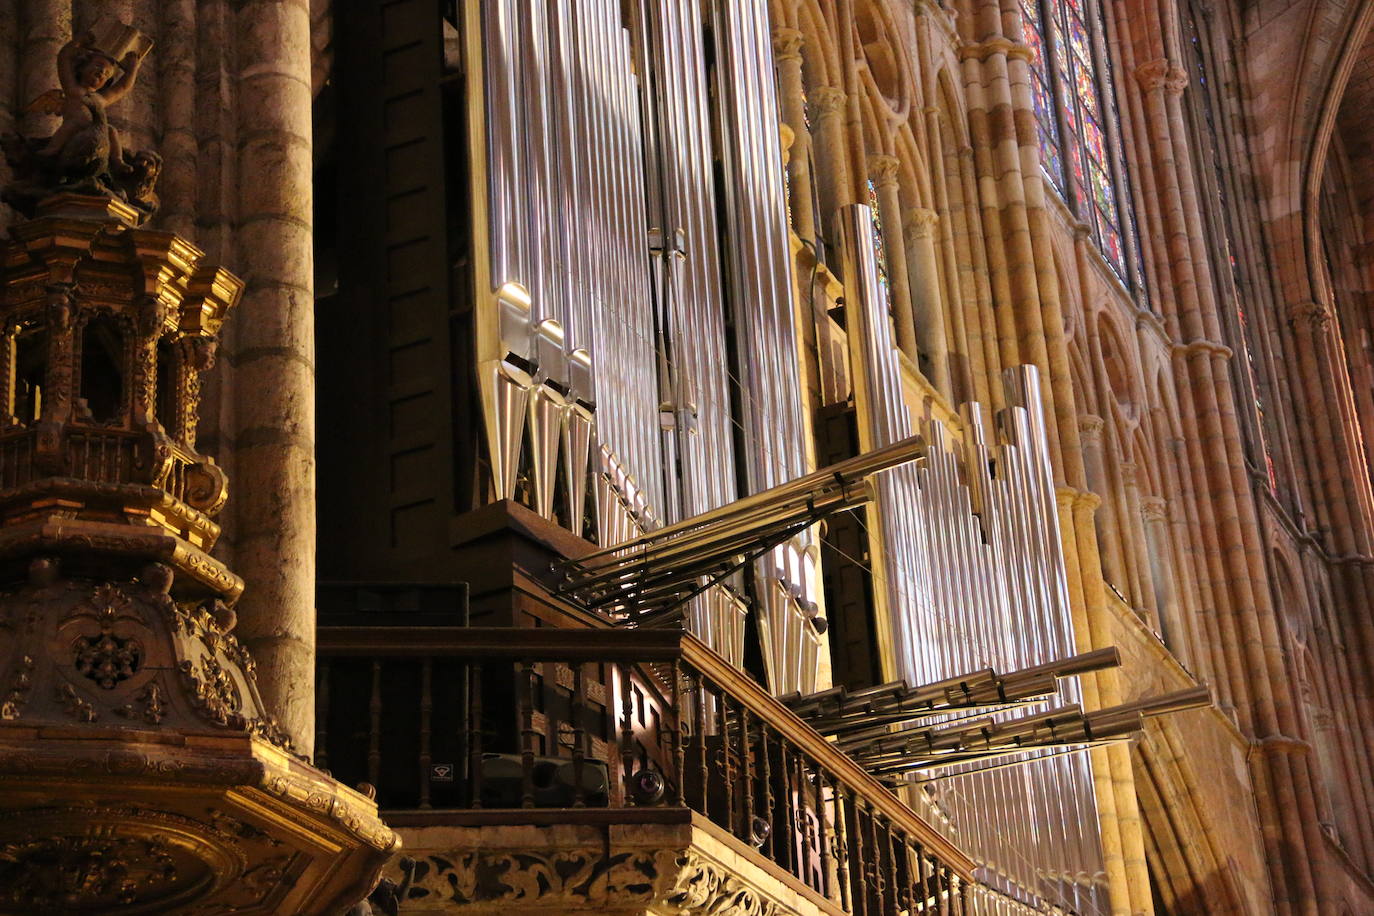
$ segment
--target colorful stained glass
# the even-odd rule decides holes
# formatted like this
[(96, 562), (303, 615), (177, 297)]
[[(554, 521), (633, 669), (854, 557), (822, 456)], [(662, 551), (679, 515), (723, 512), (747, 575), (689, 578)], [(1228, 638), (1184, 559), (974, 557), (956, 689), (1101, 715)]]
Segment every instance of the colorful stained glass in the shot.
[(1136, 237), (1134, 216), (1130, 211), (1129, 194), (1118, 193), (1115, 183), (1125, 167), (1112, 148), (1112, 136), (1119, 131), (1109, 70), (1096, 51), (1103, 22), (1092, 0), (1022, 0), (1022, 32), (1031, 52), (1032, 94), (1043, 167), (1055, 189), (1066, 195), (1080, 218), (1090, 226), (1095, 242), (1121, 281), (1144, 290), (1138, 258), (1132, 271), (1123, 225)]
[(890, 310), (892, 306), (890, 282), (888, 272), (888, 265), (882, 221), (881, 209), (874, 181), (870, 179), (867, 183), (868, 198), (877, 266), (878, 279)]

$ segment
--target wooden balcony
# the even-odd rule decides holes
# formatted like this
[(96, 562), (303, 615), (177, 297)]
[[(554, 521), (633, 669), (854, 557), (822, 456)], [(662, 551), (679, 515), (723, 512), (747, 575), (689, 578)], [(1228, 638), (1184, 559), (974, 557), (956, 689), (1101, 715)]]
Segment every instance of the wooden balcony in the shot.
[[(965, 914), (973, 863), (901, 801), (740, 671), (681, 630), (368, 625), (320, 628), (317, 763), (347, 783), (370, 782), (387, 821), (400, 830), (419, 865), (405, 912), (524, 912), (835, 914)], [(439, 623), (441, 615), (415, 615), (412, 622)]]

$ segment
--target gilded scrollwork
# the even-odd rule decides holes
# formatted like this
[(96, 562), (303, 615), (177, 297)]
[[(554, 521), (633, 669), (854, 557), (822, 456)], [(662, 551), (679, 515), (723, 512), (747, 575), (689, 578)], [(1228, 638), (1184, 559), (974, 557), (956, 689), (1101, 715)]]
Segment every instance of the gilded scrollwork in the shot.
[(669, 908), (684, 916), (795, 916), (792, 910), (774, 901), (717, 862), (690, 849), (673, 848), (607, 852), (604, 848), (570, 848), (553, 850), (463, 850), (450, 853), (431, 853), (420, 858), (415, 870), (411, 899), (459, 904), (516, 904), (549, 908), (550, 913), (563, 913), (563, 907), (625, 906), (637, 905)]
[(154, 681), (148, 683), (135, 697), (138, 707), (130, 703), (116, 709), (116, 713), (127, 718), (140, 718), (150, 724), (160, 724), (166, 714), (167, 709), (161, 687)]
[(0, 849), (0, 902), (17, 904), (47, 912), (67, 911), (70, 906), (129, 905), (155, 897), (177, 883), (178, 867), (166, 844), (156, 838), (89, 836), (50, 836), (3, 844)]
[(233, 677), (214, 655), (202, 655), (199, 660), (184, 659), (178, 666), (185, 685), (191, 693), (193, 705), (206, 718), (222, 726), (239, 727), (245, 724), (241, 715), (242, 698)]
[(85, 699), (69, 684), (62, 684), (57, 687), (56, 693), (57, 697), (67, 715), (79, 721), (88, 723), (96, 721), (100, 716), (92, 704)]
[(9, 690), (4, 701), (0, 706), (0, 719), (12, 720), (18, 717), (22, 711), (32, 688), (35, 660), (32, 655), (22, 654), (16, 664)]
[(142, 658), (142, 647), (136, 639), (117, 636), (108, 630), (97, 635), (77, 637), (73, 644), (73, 663), (77, 672), (95, 682), (104, 689), (112, 689), (119, 683), (132, 677), (139, 669)]

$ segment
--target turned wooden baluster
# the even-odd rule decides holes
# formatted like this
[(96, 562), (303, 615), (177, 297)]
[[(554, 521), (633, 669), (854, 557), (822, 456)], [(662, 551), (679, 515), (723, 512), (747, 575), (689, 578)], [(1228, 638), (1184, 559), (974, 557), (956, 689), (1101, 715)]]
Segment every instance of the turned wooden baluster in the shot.
[(735, 806), (735, 764), (730, 745), (731, 739), (728, 717), (728, 699), (722, 691), (716, 698), (716, 722), (719, 746), (717, 757), (719, 765), (717, 770), (721, 775), (724, 786), (725, 802), (724, 824), (731, 833), (738, 834)]
[(683, 806), (685, 797), (685, 756), (682, 709), (682, 682), (683, 674), (680, 661), (674, 660), (672, 664), (672, 673), (671, 696), (673, 729), (672, 738), (673, 761), (675, 771), (670, 799), (673, 805)]
[(381, 753), (380, 745), (382, 706), (381, 684), (382, 662), (375, 659), (372, 664), (372, 673), (371, 692), (369, 705), (370, 721), (368, 763), (368, 782), (379, 789)]
[(519, 664), (523, 696), (517, 701), (521, 722), (522, 745), (521, 749), (522, 769), (522, 808), (532, 808), (536, 806), (534, 787), (535, 744), (538, 732), (535, 727), (534, 714), (536, 691), (535, 663), (525, 658)]
[(853, 816), (850, 835), (853, 841), (853, 864), (852, 873), (854, 877), (854, 911), (862, 916), (868, 916), (868, 893), (872, 878), (869, 861), (865, 854), (865, 829), (863, 813), (852, 790), (848, 790), (847, 794)]
[(433, 704), (432, 697), (432, 658), (426, 657), (422, 660), (419, 735), (420, 746), (419, 751), (420, 783), (419, 808), (424, 809), (432, 808), (430, 797), (431, 791), (431, 721)]
[(468, 728), (466, 737), (469, 757), (470, 793), (470, 806), (475, 809), (482, 808), (482, 757), (483, 751), (482, 728), (482, 665), (478, 663), (471, 663), (468, 672)]
[(573, 693), (571, 707), (572, 727), (571, 731), (572, 743), (573, 776), (575, 784), (573, 796), (573, 807), (580, 808), (586, 806), (584, 783), (585, 753), (585, 733), (583, 725), (585, 716), (584, 703), (584, 663), (573, 663)]
[(768, 740), (768, 726), (760, 721), (760, 745), (761, 783), (763, 791), (763, 815), (768, 824), (768, 834), (760, 849), (767, 855), (776, 861), (776, 822), (769, 747)]
[(705, 708), (707, 701), (704, 679), (695, 674), (694, 679), (695, 687), (693, 699), (694, 705), (694, 729), (695, 733), (698, 779), (700, 787), (700, 803), (697, 810), (701, 813), (709, 816), (709, 787), (706, 740), (706, 712)]
[(814, 809), (817, 824), (816, 847), (820, 868), (815, 889), (824, 895), (828, 895), (829, 889), (828, 836), (826, 825), (824, 798), (824, 787), (821, 766), (816, 764), (814, 770), (813, 784), (815, 796)]
[(633, 694), (630, 667), (621, 664), (618, 668), (621, 689), (622, 723), (621, 734), (622, 783), (626, 788), (627, 802), (633, 799), (633, 779), (635, 768), (636, 753), (634, 745)]

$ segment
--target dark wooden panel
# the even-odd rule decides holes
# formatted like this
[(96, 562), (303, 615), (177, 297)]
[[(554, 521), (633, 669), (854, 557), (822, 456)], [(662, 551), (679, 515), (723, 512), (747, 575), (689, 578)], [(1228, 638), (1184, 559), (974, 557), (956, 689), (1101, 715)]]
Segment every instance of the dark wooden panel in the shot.
[[(867, 567), (868, 540), (865, 529), (866, 512), (861, 509), (836, 514), (827, 520), (822, 546), (826, 611), (830, 626), (830, 646), (834, 683), (855, 687), (879, 683), (881, 678), (874, 627), (871, 575)], [(858, 445), (854, 408), (840, 403), (817, 411), (815, 429), (818, 461), (823, 467), (857, 455)]]

